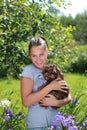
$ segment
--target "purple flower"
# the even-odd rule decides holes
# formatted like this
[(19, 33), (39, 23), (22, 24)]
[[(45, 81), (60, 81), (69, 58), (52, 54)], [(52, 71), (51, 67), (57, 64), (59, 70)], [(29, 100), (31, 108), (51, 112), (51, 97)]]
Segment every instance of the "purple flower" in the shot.
[(58, 112), (57, 116), (57, 120), (60, 121), (64, 120), (65, 118), (62, 114), (61, 112)]
[(87, 118), (86, 118), (83, 123), (83, 126), (86, 127), (87, 127)]
[(63, 120), (62, 119), (62, 123), (63, 127), (68, 127), (69, 125), (69, 123), (67, 119)]
[(4, 118), (7, 122), (8, 121), (12, 118), (12, 111), (11, 113), (10, 109), (8, 109), (4, 108), (5, 115)]
[(62, 123), (64, 127), (75, 126), (76, 124), (76, 122), (74, 121), (72, 116), (69, 116), (65, 118), (66, 119), (62, 121)]
[(11, 113), (10, 109), (6, 109), (6, 107), (4, 110), (6, 114), (9, 114), (7, 115), (12, 116), (12, 111)]
[(9, 121), (11, 118), (8, 114), (3, 118), (7, 121)]
[(78, 130), (78, 127), (76, 126), (71, 126), (67, 129), (70, 130)]
[(66, 116), (68, 117), (64, 116), (62, 116), (64, 115), (60, 112), (59, 111), (56, 117), (56, 120), (54, 120), (51, 126), (52, 126), (51, 129), (53, 126), (53, 129), (58, 130), (63, 130), (61, 129), (66, 128), (68, 130), (78, 130), (78, 126), (77, 128), (76, 123), (74, 120), (72, 116)]
[(52, 122), (52, 125), (55, 129), (57, 127), (58, 123), (58, 121), (56, 120)]

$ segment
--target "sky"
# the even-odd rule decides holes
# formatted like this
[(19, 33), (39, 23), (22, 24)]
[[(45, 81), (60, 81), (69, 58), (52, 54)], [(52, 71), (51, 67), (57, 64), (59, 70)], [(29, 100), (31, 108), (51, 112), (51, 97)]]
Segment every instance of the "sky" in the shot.
[(65, 13), (63, 14), (67, 16), (68, 16), (70, 13), (72, 17), (75, 17), (77, 13), (81, 13), (85, 11), (86, 10), (87, 12), (87, 0), (71, 0), (69, 1), (73, 4), (68, 6), (67, 5), (67, 9), (61, 9), (61, 12)]

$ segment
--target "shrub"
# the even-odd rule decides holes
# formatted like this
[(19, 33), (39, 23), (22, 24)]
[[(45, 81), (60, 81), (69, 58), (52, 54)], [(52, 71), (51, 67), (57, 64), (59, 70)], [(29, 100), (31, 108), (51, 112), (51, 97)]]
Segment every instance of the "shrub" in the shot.
[(87, 70), (87, 53), (84, 52), (84, 53), (79, 54), (78, 58), (77, 59), (74, 63), (71, 64), (72, 71), (75, 72), (85, 73)]
[(87, 46), (79, 46), (76, 54), (74, 55), (75, 59), (73, 60), (71, 60), (71, 64), (69, 68), (70, 71), (72, 72), (85, 73), (86, 75), (87, 71)]

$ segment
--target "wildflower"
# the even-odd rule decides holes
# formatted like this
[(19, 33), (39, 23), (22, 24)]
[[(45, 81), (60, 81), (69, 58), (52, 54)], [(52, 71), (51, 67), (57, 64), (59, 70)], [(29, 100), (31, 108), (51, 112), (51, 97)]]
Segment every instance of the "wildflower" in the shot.
[(7, 121), (8, 121), (12, 118), (8, 115), (7, 115), (3, 118)]
[(0, 106), (4, 107), (9, 106), (10, 106), (11, 102), (9, 100), (5, 99), (0, 101)]
[(70, 130), (78, 130), (78, 127), (76, 126), (71, 126), (67, 129)]
[(75, 126), (76, 124), (76, 122), (74, 121), (72, 116), (69, 116), (65, 118), (62, 122), (62, 123), (64, 127)]
[(4, 118), (7, 122), (8, 121), (12, 118), (12, 111), (11, 113), (10, 109), (8, 109), (4, 108), (5, 115)]
[(68, 116), (66, 117), (60, 112), (59, 111), (56, 117), (56, 120), (53, 121), (51, 127), (51, 129), (49, 130), (64, 130), (62, 129), (71, 130), (78, 130), (78, 126), (77, 128), (76, 123), (74, 120), (72, 116)]
[(87, 118), (86, 118), (83, 123), (83, 126), (87, 128)]
[(10, 109), (8, 109), (4, 108), (4, 112), (10, 116), (12, 116), (12, 113)]
[(1, 100), (0, 102), (0, 106), (4, 109), (1, 109), (2, 113), (0, 113), (1, 114), (0, 117), (0, 130), (12, 130), (16, 129), (14, 130), (18, 129), (19, 130), (21, 128), (22, 130), (24, 126), (22, 125), (24, 118), (24, 116), (22, 112), (13, 113), (16, 111), (15, 107), (11, 106), (11, 108), (14, 110), (12, 111), (9, 106), (11, 103), (9, 100), (5, 99), (6, 100)]
[(60, 124), (61, 126), (61, 122), (65, 117), (61, 114), (63, 113), (59, 112), (58, 113), (56, 117), (56, 120), (52, 122), (52, 127), (57, 129), (60, 130), (61, 130)]

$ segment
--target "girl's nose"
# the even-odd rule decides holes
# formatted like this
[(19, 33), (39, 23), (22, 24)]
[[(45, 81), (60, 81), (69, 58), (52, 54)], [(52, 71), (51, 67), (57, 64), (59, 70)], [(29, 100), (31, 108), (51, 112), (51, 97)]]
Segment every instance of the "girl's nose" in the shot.
[(40, 59), (39, 56), (36, 56), (35, 59), (37, 61)]

